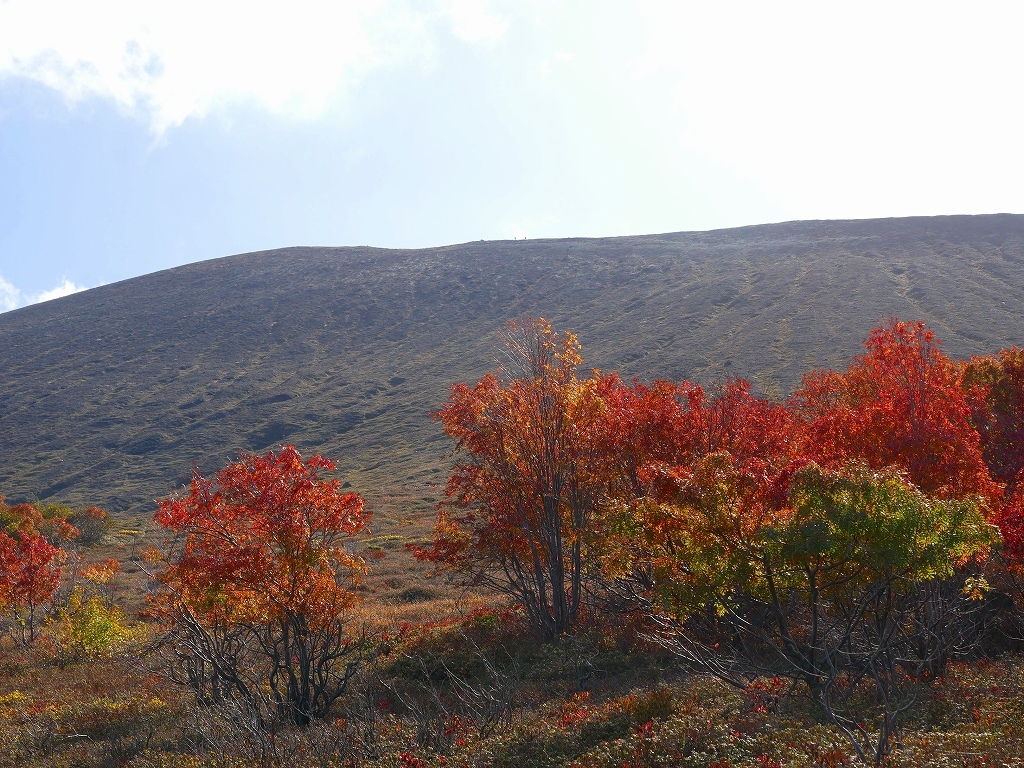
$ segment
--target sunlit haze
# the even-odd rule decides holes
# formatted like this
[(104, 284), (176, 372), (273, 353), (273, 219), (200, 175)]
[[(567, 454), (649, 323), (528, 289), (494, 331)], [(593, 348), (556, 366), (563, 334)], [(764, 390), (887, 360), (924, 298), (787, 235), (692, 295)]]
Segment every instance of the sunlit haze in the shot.
[(1019, 96), (1024, 49), (1019, 43), (1024, 7), (1016, 3), (752, 3), (475, 1), (315, 3), (0, 0), (0, 311), (192, 261), (290, 245), (429, 246), (483, 239), (621, 235), (717, 228), (795, 219), (1024, 212), (1024, 107)]

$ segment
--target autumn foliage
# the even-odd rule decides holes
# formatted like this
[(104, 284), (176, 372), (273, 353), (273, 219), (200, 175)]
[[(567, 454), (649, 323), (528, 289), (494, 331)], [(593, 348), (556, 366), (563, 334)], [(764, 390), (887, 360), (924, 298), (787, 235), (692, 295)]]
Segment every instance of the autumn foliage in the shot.
[[(709, 390), (689, 382), (623, 382), (617, 375), (595, 372), (585, 380), (574, 373), (582, 361), (575, 336), (555, 333), (543, 319), (510, 324), (508, 358), (513, 364), (471, 386), (457, 383), (437, 417), (467, 460), (458, 463), (450, 478), (433, 545), (417, 554), (511, 593), (523, 603), (532, 623), (550, 637), (569, 630), (588, 579), (601, 561), (604, 574), (653, 567), (649, 554), (698, 534), (692, 520), (678, 520), (680, 505), (667, 499), (717, 504), (732, 517), (732, 548), (740, 548), (789, 514), (793, 479), (808, 463), (840, 475), (854, 467), (897, 473), (902, 482), (937, 500), (978, 499), (991, 519), (997, 519), (1004, 488), (1019, 469), (1021, 355), (1010, 351), (963, 366), (945, 356), (933, 332), (924, 325), (893, 320), (871, 332), (862, 354), (843, 372), (813, 371), (786, 404), (755, 395), (749, 382), (735, 378)], [(707, 589), (707, 576), (689, 562), (677, 576), (676, 589)], [(1014, 523), (1015, 499), (1008, 498), (1003, 516), (1007, 532)]]
[(1003, 538), (1003, 554), (1012, 569), (1019, 571), (1024, 563), (1024, 349), (1015, 348), (1003, 350), (995, 356), (974, 357), (964, 367), (964, 378), (972, 409), (972, 419), (980, 437), (983, 457), (995, 480), (1005, 485), (1005, 497), (997, 519)]
[(972, 416), (980, 437), (983, 456), (995, 479), (1007, 485), (1007, 491), (1011, 494), (1024, 480), (1020, 473), (1024, 470), (1024, 349), (1013, 347), (992, 356), (972, 358), (965, 366), (965, 384), (972, 398)]
[(853, 361), (845, 372), (825, 371), (808, 374), (790, 402), (799, 422), (799, 435), (805, 455), (827, 466), (839, 466), (853, 458), (865, 461), (873, 468), (897, 467), (906, 472), (909, 480), (926, 492), (948, 498), (977, 493), (994, 500), (1000, 495), (982, 455), (981, 439), (972, 422), (962, 367), (942, 353), (939, 342), (923, 322), (909, 323), (895, 319), (872, 331), (865, 343), (866, 352)]
[(436, 416), (467, 459), (456, 465), (445, 491), (446, 503), (437, 527), (433, 548), (417, 550), (419, 558), (440, 562), (469, 576), (473, 581), (490, 585), (517, 597), (533, 626), (550, 639), (573, 629), (581, 606), (587, 571), (592, 564), (589, 554), (595, 514), (607, 476), (607, 456), (599, 444), (604, 408), (595, 376), (580, 380), (575, 373), (581, 362), (578, 342), (572, 333), (556, 334), (545, 320), (510, 324), (507, 345), (508, 364), (503, 371), (485, 376), (474, 386), (455, 384), (447, 402)]
[(7, 505), (3, 496), (0, 496), (0, 530), (9, 534), (22, 533), (32, 536), (42, 536), (54, 544), (68, 543), (78, 538), (79, 531), (68, 519), (68, 514), (74, 512), (70, 508), (59, 505), (45, 505), (19, 504), (12, 506)]
[(77, 537), (78, 531), (61, 515), (45, 516), (32, 505), (24, 504), (8, 506), (0, 495), (0, 617), (13, 618), (20, 629), (19, 635), (24, 642), (34, 642), (45, 607), (51, 603), (59, 585), (67, 553), (54, 542), (65, 542)]
[(40, 611), (53, 597), (61, 577), (64, 553), (39, 534), (20, 532), (12, 537), (0, 531), (0, 614), (12, 614), (22, 617), (26, 634), (25, 639), (30, 642), (34, 640), (40, 616)]
[(262, 456), (244, 456), (219, 472), (212, 481), (195, 472), (187, 495), (162, 501), (156, 518), (162, 526), (181, 536), (180, 548), (163, 574), (164, 580), (173, 585), (178, 597), (199, 612), (269, 621), (290, 614), (322, 615), (321, 605), (343, 609), (353, 598), (341, 574), (354, 575), (362, 569), (360, 561), (345, 551), (344, 542), (363, 528), (368, 520), (362, 500), (356, 494), (340, 492), (340, 481), (319, 479), (318, 471), (333, 469), (333, 464), (319, 455), (303, 462), (294, 447)]
[[(341, 492), (340, 481), (320, 478), (320, 472), (335, 469), (330, 461), (316, 454), (304, 462), (294, 446), (260, 456), (244, 455), (209, 479), (196, 470), (187, 494), (161, 501), (156, 520), (176, 536), (160, 578), (166, 588), (157, 599), (155, 610), (177, 633), (177, 675), (194, 688), (199, 699), (214, 703), (229, 700), (248, 716), (264, 720), (277, 717), (302, 725), (324, 714), (344, 689), (352, 670), (354, 647), (345, 630), (345, 615), (356, 599), (353, 588), (364, 567), (361, 559), (345, 550), (346, 541), (364, 529), (369, 516), (359, 495)], [(270, 689), (269, 702), (262, 699), (264, 685)]]
[[(449, 480), (432, 547), (416, 554), (515, 597), (538, 633), (551, 639), (572, 630), (584, 595), (608, 589), (628, 596), (654, 620), (666, 644), (691, 662), (742, 688), (756, 674), (781, 674), (805, 684), (864, 759), (884, 760), (904, 704), (901, 682), (941, 668), (971, 626), (954, 624), (983, 593), (974, 579), (963, 594), (947, 582), (969, 564), (980, 566), (1000, 539), (990, 521), (1000, 521), (1009, 554), (1018, 558), (1022, 514), (1012, 491), (1019, 467), (1020, 361), (1012, 352), (965, 367), (946, 357), (926, 325), (893, 320), (874, 330), (845, 372), (813, 371), (787, 403), (771, 402), (737, 378), (709, 390), (690, 382), (625, 382), (613, 373), (578, 378), (579, 345), (572, 333), (556, 334), (543, 319), (510, 325), (508, 356), (514, 364), (469, 386), (457, 384), (437, 416), (461, 454)], [(875, 737), (848, 711), (837, 680), (870, 680), (884, 709)]]
[[(779, 494), (786, 495), (785, 481), (800, 464), (794, 454), (790, 416), (784, 407), (752, 394), (750, 383), (732, 378), (710, 392), (697, 385), (685, 382), (675, 387), (675, 396), (658, 401), (654, 419), (658, 423), (666, 421), (664, 413), (671, 412), (672, 430), (658, 429), (659, 440), (632, 454), (647, 459), (633, 464), (636, 486), (627, 493), (614, 492), (606, 499), (605, 518), (610, 534), (603, 556), (605, 573), (618, 577), (630, 575), (639, 578), (646, 587), (671, 582), (673, 591), (687, 594), (691, 605), (700, 600), (712, 583), (695, 561), (680, 568), (674, 554), (687, 546), (705, 546), (707, 562), (718, 561), (723, 553), (716, 544), (699, 534), (693, 520), (679, 514), (681, 508), (665, 503), (681, 494), (706, 501), (726, 495), (738, 540), (748, 536), (779, 512)], [(644, 422), (649, 401), (632, 400), (637, 407), (622, 422), (633, 424)], [(667, 393), (669, 384), (658, 382), (654, 388)], [(628, 435), (646, 431), (629, 426)], [(644, 390), (643, 386), (634, 382), (630, 390)], [(621, 421), (618, 413), (613, 424)]]

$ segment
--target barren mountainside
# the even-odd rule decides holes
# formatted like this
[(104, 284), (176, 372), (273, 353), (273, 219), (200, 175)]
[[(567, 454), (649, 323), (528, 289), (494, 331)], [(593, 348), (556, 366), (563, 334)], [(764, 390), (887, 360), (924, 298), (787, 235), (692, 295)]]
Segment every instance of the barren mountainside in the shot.
[(286, 442), (333, 457), (352, 486), (380, 504), (396, 498), (423, 507), (436, 495), (451, 445), (430, 418), (453, 381), (473, 380), (494, 366), (498, 333), (508, 318), (539, 314), (579, 334), (587, 365), (642, 378), (687, 378), (706, 383), (731, 375), (750, 377), (762, 390), (783, 397), (811, 367), (845, 365), (869, 330), (890, 315), (928, 321), (952, 356), (964, 357), (1024, 342), (1024, 215), (992, 215), (852, 221), (799, 222), (716, 231), (615, 238), (484, 242), (417, 250), (359, 248), (287, 248), (202, 262), (102, 287), (0, 315), (0, 492), (14, 502), (36, 498), (105, 505), (117, 512), (151, 512), (153, 500), (179, 485), (195, 463), (208, 470), (221, 466), (240, 449), (262, 451)]

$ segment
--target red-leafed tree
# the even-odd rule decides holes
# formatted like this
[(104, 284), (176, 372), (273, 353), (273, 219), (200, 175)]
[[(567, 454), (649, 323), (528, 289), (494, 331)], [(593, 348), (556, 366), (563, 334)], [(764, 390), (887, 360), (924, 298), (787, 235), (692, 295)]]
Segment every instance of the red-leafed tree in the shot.
[(786, 407), (753, 394), (751, 384), (742, 378), (729, 379), (708, 391), (696, 384), (685, 381), (678, 384), (660, 380), (648, 385), (636, 381), (626, 384), (615, 374), (605, 374), (598, 379), (598, 393), (604, 403), (604, 417), (601, 422), (601, 445), (615, 468), (607, 479), (627, 494), (643, 495), (644, 491), (639, 475), (643, 468), (655, 464), (671, 466), (687, 464), (699, 457), (725, 451), (741, 460), (762, 455), (769, 449), (773, 455), (789, 455), (792, 449), (792, 419)]
[(161, 502), (155, 519), (165, 528), (177, 534), (160, 577), (166, 588), (156, 601), (156, 610), (172, 628), (171, 643), (176, 653), (175, 680), (191, 685), (203, 703), (227, 704), (235, 716), (268, 728), (276, 721), (303, 725), (325, 714), (345, 688), (359, 661), (359, 644), (346, 629), (345, 617), (357, 598), (352, 587), (364, 569), (362, 560), (346, 551), (345, 542), (365, 528), (369, 516), (359, 495), (341, 492), (340, 481), (321, 478), (319, 472), (334, 469), (334, 464), (319, 455), (303, 461), (294, 446), (264, 455), (244, 455), (209, 479), (195, 471), (188, 493)]
[(971, 403), (973, 421), (979, 432), (984, 460), (994, 478), (1006, 486), (1005, 495), (997, 520), (1003, 539), (1002, 553), (1013, 570), (1020, 570), (1024, 561), (1024, 349), (1014, 348), (1001, 350), (997, 355), (972, 358), (965, 366), (964, 383)]
[(60, 581), (65, 553), (37, 533), (22, 531), (10, 536), (0, 530), (0, 614), (14, 618), (24, 641), (31, 642), (35, 640), (44, 607), (52, 601)]
[(546, 320), (534, 319), (510, 323), (506, 339), (507, 365), (498, 373), (487, 374), (473, 386), (457, 384), (436, 416), (463, 456), (450, 476), (432, 547), (414, 550), (419, 558), (437, 562), (471, 580), (510, 595), (522, 604), (531, 626), (549, 640), (573, 630), (577, 622), (588, 572), (593, 572), (592, 546), (594, 517), (608, 481), (609, 461), (599, 441), (604, 408), (596, 376), (580, 380), (575, 371), (581, 363), (578, 340), (571, 332), (556, 333)]
[(799, 419), (803, 452), (826, 467), (839, 468), (852, 459), (864, 460), (873, 468), (896, 467), (906, 472), (909, 479), (924, 491), (946, 499), (979, 493), (993, 500), (1000, 496), (1000, 488), (991, 478), (982, 456), (981, 440), (972, 423), (969, 402), (963, 386), (963, 368), (942, 353), (939, 342), (922, 321), (910, 323), (895, 319), (872, 331), (865, 343), (866, 352), (855, 359), (844, 373), (825, 371), (808, 374), (790, 402)]
[(645, 488), (640, 476), (644, 467), (654, 462), (674, 464), (683, 462), (691, 455), (699, 438), (692, 414), (706, 400), (704, 390), (699, 386), (685, 381), (678, 384), (670, 381), (658, 380), (649, 385), (638, 381), (626, 383), (616, 374), (600, 374), (598, 381), (598, 394), (603, 403), (603, 414), (598, 426), (599, 448), (608, 459), (607, 478), (610, 491), (620, 498), (642, 497)]
[[(774, 496), (785, 493), (785, 483), (778, 492), (775, 487), (799, 465), (793, 433), (793, 419), (785, 406), (753, 394), (750, 383), (742, 379), (730, 379), (708, 391), (687, 381), (677, 386), (660, 382), (650, 389), (636, 383), (630, 388), (620, 387), (616, 397), (609, 400), (618, 404), (614, 421), (626, 427), (615, 431), (630, 450), (614, 445), (613, 456), (629, 456), (629, 467), (636, 484), (614, 487), (615, 504), (610, 505), (607, 519), (612, 533), (604, 554), (605, 571), (645, 591), (669, 579), (680, 589), (700, 591), (707, 584), (697, 568), (684, 574), (676, 569), (678, 562), (661, 554), (675, 550), (677, 537), (688, 537), (688, 523), (661, 502), (666, 485), (673, 487), (724, 463), (730, 467), (730, 481), (737, 496), (737, 519), (744, 526), (759, 525), (759, 520), (774, 509)], [(662, 396), (652, 397), (660, 388)]]
[(1012, 571), (1021, 572), (1024, 568), (1024, 478), (1019, 478), (1014, 492), (1006, 497), (1001, 505), (997, 521), (1002, 539), (1002, 555)]
[(743, 379), (730, 379), (713, 390), (711, 397), (704, 396), (694, 401), (692, 411), (697, 440), (694, 449), (695, 456), (705, 456), (724, 451), (740, 462), (755, 458), (778, 460), (784, 462), (791, 458), (795, 447), (792, 435), (792, 415), (783, 405), (753, 394), (751, 384)]
[(980, 434), (983, 457), (994, 478), (1006, 485), (1008, 494), (1012, 494), (1023, 479), (1020, 475), (1024, 469), (1024, 349), (1015, 347), (1003, 350), (996, 355), (972, 358), (965, 367), (964, 384), (970, 396), (973, 420)]
[[(741, 687), (759, 675), (788, 677), (803, 684), (864, 759), (880, 762), (888, 752), (902, 712), (915, 698), (913, 679), (942, 667), (960, 635), (950, 638), (951, 615), (965, 600), (957, 588), (947, 607), (939, 583), (970, 558), (985, 556), (994, 536), (974, 498), (935, 499), (908, 483), (904, 472), (935, 472), (935, 487), (951, 486), (943, 473), (954, 471), (954, 494), (971, 495), (971, 464), (931, 462), (928, 452), (951, 434), (959, 436), (958, 446), (971, 445), (968, 420), (946, 422), (931, 387), (954, 401), (960, 392), (956, 377), (938, 381), (955, 389), (945, 394), (928, 371), (900, 378), (902, 349), (890, 350), (882, 333), (877, 335), (872, 370), (820, 376), (812, 418), (753, 394), (748, 382), (732, 379), (709, 393), (689, 385), (668, 418), (647, 419), (645, 399), (627, 396), (633, 434), (673, 434), (676, 456), (661, 460), (650, 450), (636, 472), (643, 494), (622, 498), (606, 518), (609, 534), (603, 560), (607, 571), (648, 614), (666, 646), (690, 663)], [(917, 419), (928, 439), (904, 465), (897, 446), (884, 443), (882, 417), (874, 408), (898, 418)], [(869, 680), (884, 712), (876, 730), (868, 728), (853, 692)], [(913, 413), (914, 395), (898, 390), (897, 381), (925, 390)], [(833, 465), (825, 470), (803, 453), (809, 448)], [(871, 456), (881, 469), (868, 468), (862, 455)], [(664, 423), (673, 427), (651, 431), (651, 425)], [(820, 432), (807, 434), (809, 420)]]

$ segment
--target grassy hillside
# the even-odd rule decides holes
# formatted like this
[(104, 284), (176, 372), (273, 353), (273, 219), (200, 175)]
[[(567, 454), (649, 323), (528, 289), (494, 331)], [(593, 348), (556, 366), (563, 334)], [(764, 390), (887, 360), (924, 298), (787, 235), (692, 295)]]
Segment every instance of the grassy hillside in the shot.
[(751, 377), (764, 391), (786, 394), (810, 367), (839, 365), (857, 352), (866, 332), (890, 314), (929, 321), (953, 357), (989, 352), (1024, 341), (1024, 215), (783, 223), (721, 231), (617, 238), (483, 242), (431, 249), (293, 248), (234, 256), (160, 272), (0, 315), (0, 491), (13, 501), (37, 498), (102, 504), (116, 512), (151, 512), (152, 501), (180, 483), (194, 462), (208, 470), (225, 464), (238, 449), (263, 450), (286, 441), (336, 458), (345, 476), (378, 507), (400, 499), (406, 509), (427, 509), (443, 473), (448, 443), (428, 414), (444, 400), (450, 382), (475, 378), (494, 366), (498, 330), (514, 315), (542, 315), (579, 333), (588, 365), (643, 378), (666, 377), (710, 381), (730, 374)]

